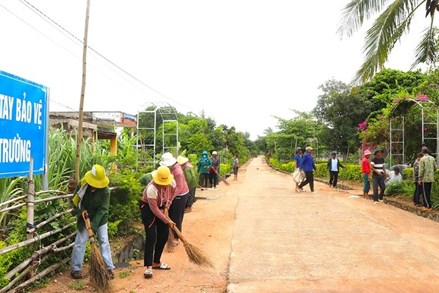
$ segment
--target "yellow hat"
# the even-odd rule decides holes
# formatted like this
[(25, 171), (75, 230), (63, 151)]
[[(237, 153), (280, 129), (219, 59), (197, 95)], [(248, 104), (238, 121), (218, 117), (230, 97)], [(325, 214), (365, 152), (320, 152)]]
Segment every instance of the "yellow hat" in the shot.
[(179, 165), (183, 165), (185, 163), (189, 161), (189, 159), (187, 157), (179, 156), (177, 157), (177, 161)]
[(106, 175), (104, 167), (100, 165), (97, 164), (93, 165), (92, 170), (87, 172), (84, 177), (85, 181), (91, 186), (97, 188), (102, 188), (107, 187), (109, 183), (109, 179)]
[(168, 185), (174, 180), (174, 176), (171, 173), (169, 168), (165, 166), (159, 166), (158, 169), (152, 172), (153, 180), (156, 184), (161, 185)]

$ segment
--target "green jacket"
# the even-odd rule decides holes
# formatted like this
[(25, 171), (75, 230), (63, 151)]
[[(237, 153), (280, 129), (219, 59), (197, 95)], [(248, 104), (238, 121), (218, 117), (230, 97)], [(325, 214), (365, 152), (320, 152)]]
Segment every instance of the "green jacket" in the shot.
[(82, 199), (81, 204), (81, 209), (77, 217), (77, 225), (78, 229), (82, 229), (85, 225), (84, 221), (82, 217), (82, 211), (87, 210), (91, 223), (91, 227), (96, 234), (98, 227), (108, 223), (108, 219), (110, 202), (110, 191), (108, 187), (97, 189), (93, 192), (91, 186), (88, 186)]

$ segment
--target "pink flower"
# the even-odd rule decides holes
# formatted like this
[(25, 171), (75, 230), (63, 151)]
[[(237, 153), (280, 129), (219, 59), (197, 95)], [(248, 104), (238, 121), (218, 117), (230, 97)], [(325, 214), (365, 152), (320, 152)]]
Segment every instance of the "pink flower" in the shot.
[(416, 99), (422, 102), (424, 102), (428, 101), (428, 96), (424, 94), (418, 94), (416, 97)]
[(364, 130), (365, 129), (367, 125), (367, 121), (365, 121), (363, 122), (358, 125), (360, 129), (360, 130)]

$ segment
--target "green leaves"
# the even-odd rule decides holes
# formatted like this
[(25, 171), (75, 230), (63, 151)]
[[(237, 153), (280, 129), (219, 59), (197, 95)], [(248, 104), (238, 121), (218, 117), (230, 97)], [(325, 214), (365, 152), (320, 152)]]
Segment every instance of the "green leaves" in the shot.
[[(392, 1), (380, 0), (369, 1), (365, 0), (354, 0), (347, 4), (343, 11), (342, 20), (338, 32), (341, 36), (350, 36), (360, 28), (365, 21), (377, 13), (380, 13), (372, 25), (367, 31), (366, 35), (364, 48), (365, 58), (364, 62), (357, 72), (354, 81), (358, 83), (369, 81), (379, 71), (383, 69), (391, 51), (398, 40), (400, 40), (403, 34), (408, 32), (410, 27), (411, 22), (415, 14), (425, 1), (407, 0), (394, 0)], [(423, 39), (418, 46), (417, 50), (416, 61), (412, 64), (414, 66), (422, 62), (428, 62), (432, 63), (436, 62), (436, 56), (434, 53), (434, 47), (433, 20), (434, 14), (430, 13), (431, 18), (430, 29), (428, 29)]]

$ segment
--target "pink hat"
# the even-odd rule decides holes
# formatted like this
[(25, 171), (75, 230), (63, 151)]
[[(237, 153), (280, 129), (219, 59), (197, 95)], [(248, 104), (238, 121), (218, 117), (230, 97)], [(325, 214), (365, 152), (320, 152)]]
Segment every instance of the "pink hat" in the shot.
[(371, 155), (371, 154), (370, 150), (366, 150), (365, 152), (364, 150), (364, 155), (363, 156)]

